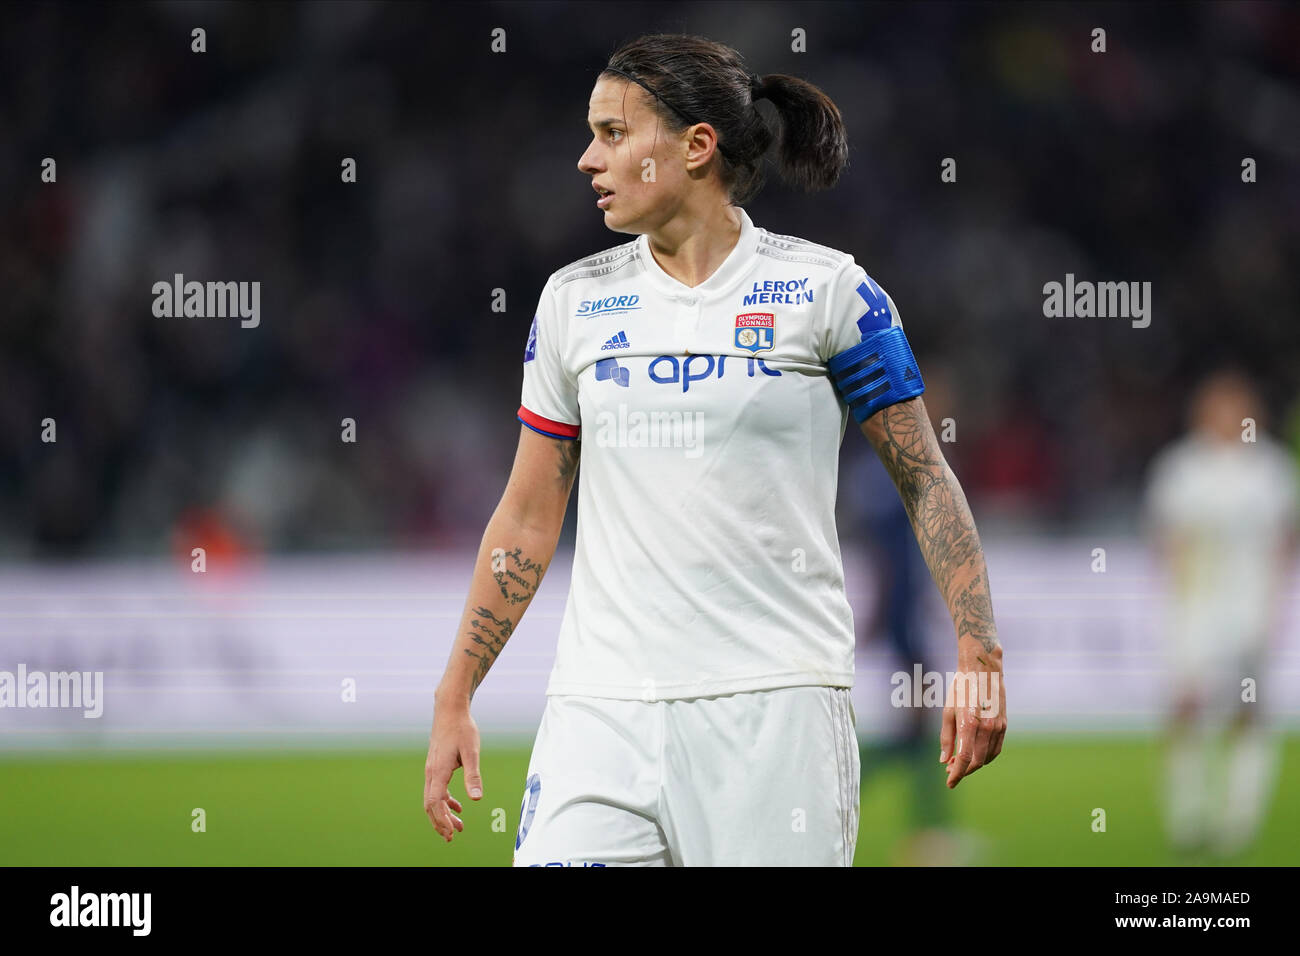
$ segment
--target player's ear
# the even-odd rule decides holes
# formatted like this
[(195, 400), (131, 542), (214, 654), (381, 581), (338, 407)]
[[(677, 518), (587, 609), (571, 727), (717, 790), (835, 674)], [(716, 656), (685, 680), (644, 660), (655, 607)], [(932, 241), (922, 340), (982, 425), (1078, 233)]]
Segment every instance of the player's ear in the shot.
[[(682, 148), (688, 171), (693, 171), (701, 167), (710, 159), (717, 154), (717, 138), (716, 133), (710, 125), (705, 123), (697, 123), (686, 129), (683, 133), (683, 141)], [(714, 147), (710, 153), (710, 146)]]

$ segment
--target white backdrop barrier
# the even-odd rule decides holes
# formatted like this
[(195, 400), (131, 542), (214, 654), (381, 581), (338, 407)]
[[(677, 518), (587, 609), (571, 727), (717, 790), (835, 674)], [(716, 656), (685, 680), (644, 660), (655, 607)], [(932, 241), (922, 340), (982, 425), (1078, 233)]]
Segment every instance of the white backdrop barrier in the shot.
[[(0, 749), (123, 746), (281, 745), (289, 740), (333, 747), (372, 739), (377, 734), (400, 735), (404, 745), (428, 734), (434, 688), (443, 670), (465, 598), (472, 553), (270, 558), (237, 572), (194, 574), (186, 564), (122, 563), (0, 567)], [(1149, 730), (1159, 726), (1168, 701), (1161, 584), (1145, 551), (1134, 542), (1108, 542), (1105, 572), (1094, 571), (1096, 542), (1010, 538), (985, 541), (999, 627), (1006, 652), (1012, 730)], [(532, 735), (537, 728), (569, 580), (570, 554), (558, 554), (533, 604), (476, 697), (473, 712), (482, 732)], [(924, 700), (913, 665), (896, 661), (873, 628), (875, 595), (864, 554), (846, 549), (846, 569), (860, 637), (855, 705), (861, 734), (889, 734), (906, 721), (908, 712), (890, 702)], [(1272, 656), (1257, 677), (1259, 704), (1282, 725), (1300, 724), (1300, 648), (1296, 626), (1297, 586), (1284, 594)], [(927, 581), (922, 603), (929, 651), (922, 671), (951, 671), (955, 662), (952, 632), (934, 588)]]

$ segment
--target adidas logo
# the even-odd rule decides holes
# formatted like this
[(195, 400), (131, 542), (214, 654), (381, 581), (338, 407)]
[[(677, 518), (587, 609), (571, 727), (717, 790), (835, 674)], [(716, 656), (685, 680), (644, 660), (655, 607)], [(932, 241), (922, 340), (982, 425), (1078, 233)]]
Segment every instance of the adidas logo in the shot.
[(609, 339), (601, 346), (601, 350), (608, 350), (629, 348), (630, 344), (627, 339), (625, 332), (621, 330)]
[(903, 377), (904, 381), (910, 380), (915, 377), (912, 367), (908, 367)]

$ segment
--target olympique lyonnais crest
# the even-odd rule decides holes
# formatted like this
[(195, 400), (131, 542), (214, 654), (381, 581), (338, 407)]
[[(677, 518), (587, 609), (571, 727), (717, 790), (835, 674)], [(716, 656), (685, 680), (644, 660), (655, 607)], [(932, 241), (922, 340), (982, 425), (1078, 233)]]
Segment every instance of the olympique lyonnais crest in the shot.
[(774, 348), (774, 313), (751, 312), (737, 315), (735, 326), (735, 343), (737, 347), (756, 353)]

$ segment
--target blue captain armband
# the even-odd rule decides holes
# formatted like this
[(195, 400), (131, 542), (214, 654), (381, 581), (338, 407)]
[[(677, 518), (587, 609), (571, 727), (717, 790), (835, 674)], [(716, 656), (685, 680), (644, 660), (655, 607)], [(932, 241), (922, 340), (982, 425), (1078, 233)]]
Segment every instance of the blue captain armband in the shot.
[(881, 409), (924, 393), (924, 383), (901, 326), (893, 326), (866, 333), (860, 343), (832, 357), (827, 366), (837, 391), (848, 406), (859, 424)]

